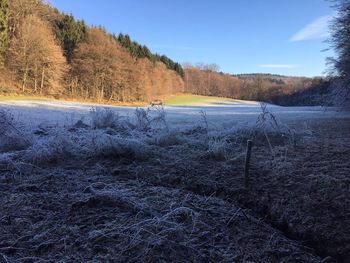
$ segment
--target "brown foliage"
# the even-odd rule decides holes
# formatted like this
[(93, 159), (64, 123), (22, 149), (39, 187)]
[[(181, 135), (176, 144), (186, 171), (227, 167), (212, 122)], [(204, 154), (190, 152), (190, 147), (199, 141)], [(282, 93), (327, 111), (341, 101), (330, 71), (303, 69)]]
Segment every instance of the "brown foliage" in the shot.
[(266, 101), (274, 101), (275, 98), (296, 93), (294, 92), (305, 90), (310, 87), (317, 85), (321, 82), (321, 79), (313, 78), (276, 76), (267, 74), (256, 74), (237, 76), (217, 72), (217, 67), (214, 65), (206, 65), (201, 63), (195, 66), (188, 64), (185, 65), (185, 92), (200, 95), (204, 95), (235, 98), (238, 99), (242, 99)]
[(168, 70), (164, 64), (159, 62), (154, 64), (146, 59), (136, 59), (131, 57), (130, 53), (123, 49), (115, 39), (100, 28), (92, 28), (88, 30), (87, 39), (79, 45), (73, 57), (72, 64), (72, 69), (70, 73), (70, 78), (69, 93), (74, 96), (81, 95), (86, 99), (96, 98), (99, 101), (109, 100), (107, 101), (144, 101), (154, 97), (162, 96), (181, 91), (183, 87), (183, 80), (173, 71)]
[(14, 72), (17, 77), (21, 82), (22, 88), (22, 92), (31, 92), (43, 94), (48, 94), (59, 93), (62, 89), (62, 81), (66, 68), (66, 62), (60, 47), (56, 42), (51, 29), (49, 25), (38, 17), (34, 15), (29, 15), (23, 19), (18, 29), (18, 34), (11, 39), (9, 56), (7, 63), (9, 68)]

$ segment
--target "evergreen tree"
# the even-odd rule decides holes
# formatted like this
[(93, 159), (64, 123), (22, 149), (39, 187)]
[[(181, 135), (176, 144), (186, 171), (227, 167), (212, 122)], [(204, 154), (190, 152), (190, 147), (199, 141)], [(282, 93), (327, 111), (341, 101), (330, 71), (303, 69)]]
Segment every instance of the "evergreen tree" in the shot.
[(119, 42), (119, 44), (127, 50), (128, 50), (132, 57), (137, 58), (147, 58), (152, 62), (154, 63), (159, 61), (166, 65), (167, 69), (173, 70), (179, 75), (184, 78), (184, 72), (181, 65), (168, 58), (167, 56), (163, 55), (162, 56), (158, 54), (152, 54), (148, 47), (144, 45), (143, 46), (138, 43), (139, 42), (133, 41), (131, 40), (130, 36), (126, 34), (120, 33), (117, 39), (114, 35), (114, 39)]
[(0, 67), (2, 67), (4, 63), (4, 58), (6, 54), (8, 46), (9, 36), (9, 27), (8, 23), (9, 17), (9, 5), (8, 0), (1, 0), (0, 3)]
[(72, 59), (73, 53), (78, 43), (84, 39), (86, 32), (86, 26), (84, 21), (79, 21), (81, 20), (76, 21), (72, 15), (63, 15), (63, 18), (57, 22), (58, 24), (57, 23), (58, 32), (56, 33), (63, 49), (68, 62), (70, 63)]

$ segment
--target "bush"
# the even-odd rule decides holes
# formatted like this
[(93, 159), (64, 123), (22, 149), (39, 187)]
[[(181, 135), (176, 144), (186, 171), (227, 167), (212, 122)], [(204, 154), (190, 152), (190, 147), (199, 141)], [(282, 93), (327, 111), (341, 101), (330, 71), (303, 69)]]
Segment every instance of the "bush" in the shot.
[(116, 128), (118, 121), (119, 116), (110, 109), (106, 108), (97, 108), (93, 107), (90, 111), (91, 120), (91, 124), (93, 129), (115, 128)]
[(208, 146), (208, 153), (210, 157), (216, 160), (226, 160), (230, 159), (229, 154), (229, 144), (225, 138), (213, 137), (209, 139)]
[(38, 141), (29, 148), (26, 152), (23, 157), (24, 161), (35, 164), (47, 164), (56, 163), (62, 160), (74, 155), (74, 148), (76, 145), (71, 141), (70, 137), (63, 135), (59, 135), (43, 141)]
[(145, 109), (141, 108), (137, 108), (135, 111), (136, 123), (136, 129), (140, 130), (141, 131), (148, 131), (152, 129), (153, 128), (165, 128), (166, 130), (170, 130), (169, 129), (166, 119), (166, 113), (163, 107), (153, 107)]
[(1, 109), (0, 112), (0, 152), (6, 152), (23, 150), (27, 148), (31, 145), (31, 142), (28, 135), (25, 135), (20, 129), (14, 119), (13, 115), (10, 111)]
[(183, 143), (183, 141), (179, 135), (175, 132), (162, 132), (157, 134), (156, 133), (155, 137), (150, 140), (149, 141), (150, 144), (153, 144), (162, 147), (166, 147), (174, 145), (178, 145)]
[(148, 107), (147, 110), (146, 110), (142, 108), (136, 108), (135, 112), (136, 122), (136, 128), (141, 131), (147, 131), (151, 129), (151, 123), (150, 110)]
[(92, 138), (89, 142), (87, 155), (90, 157), (115, 158), (124, 158), (132, 160), (145, 160), (149, 158), (151, 154), (150, 148), (142, 142), (137, 140), (124, 138), (116, 136), (111, 136), (107, 134), (100, 134)]

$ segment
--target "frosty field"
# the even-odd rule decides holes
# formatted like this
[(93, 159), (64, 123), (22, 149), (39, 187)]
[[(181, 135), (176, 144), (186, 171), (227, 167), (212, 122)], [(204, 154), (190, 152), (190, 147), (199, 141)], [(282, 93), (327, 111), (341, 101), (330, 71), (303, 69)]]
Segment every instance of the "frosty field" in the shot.
[[(0, 102), (0, 108), (11, 109), (19, 120), (33, 126), (44, 123), (60, 125), (68, 125), (82, 118), (87, 118), (92, 107), (108, 108), (114, 111), (115, 113), (125, 117), (133, 117), (135, 109), (135, 107), (101, 106), (71, 102), (35, 100), (4, 100)], [(201, 100), (194, 103), (194, 106), (166, 106), (167, 120), (169, 124), (175, 127), (191, 126), (202, 123), (201, 111), (205, 112), (209, 120), (213, 124), (220, 124), (232, 121), (256, 121), (257, 116), (261, 113), (260, 105), (256, 102), (235, 100), (224, 101), (211, 101)], [(315, 118), (331, 118), (336, 114), (337, 118), (349, 114), (338, 112), (334, 109), (319, 107), (282, 107), (274, 105), (268, 105), (270, 110), (284, 120), (309, 120)], [(206, 106), (199, 106), (200, 103), (206, 103)]]
[[(4, 101), (0, 102), (0, 262), (169, 262), (336, 262), (347, 262), (350, 258), (350, 115), (330, 108), (314, 107), (282, 107), (245, 101), (223, 100), (208, 101), (204, 106), (170, 106), (151, 108), (117, 107), (55, 101), (18, 100)], [(243, 171), (247, 139), (253, 140), (249, 187), (244, 187)]]

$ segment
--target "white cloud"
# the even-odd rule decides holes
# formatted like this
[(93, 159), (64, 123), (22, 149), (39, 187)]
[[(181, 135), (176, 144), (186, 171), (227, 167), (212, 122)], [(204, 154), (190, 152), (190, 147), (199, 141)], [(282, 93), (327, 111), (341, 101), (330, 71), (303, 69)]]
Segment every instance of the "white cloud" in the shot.
[(290, 68), (288, 69), (292, 68), (296, 68), (300, 66), (299, 65), (291, 64), (261, 64), (263, 65), (259, 65), (259, 67), (264, 68)]
[(332, 15), (327, 15), (318, 18), (294, 34), (290, 39), (291, 42), (301, 41), (305, 40), (323, 38), (329, 36), (329, 24), (331, 20), (332, 20), (334, 16)]

